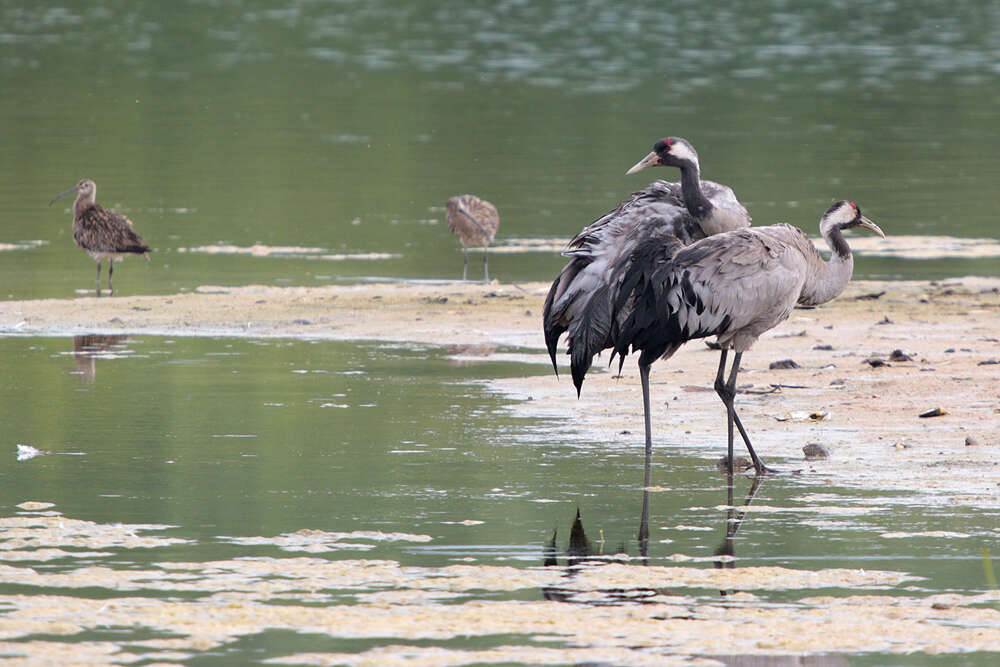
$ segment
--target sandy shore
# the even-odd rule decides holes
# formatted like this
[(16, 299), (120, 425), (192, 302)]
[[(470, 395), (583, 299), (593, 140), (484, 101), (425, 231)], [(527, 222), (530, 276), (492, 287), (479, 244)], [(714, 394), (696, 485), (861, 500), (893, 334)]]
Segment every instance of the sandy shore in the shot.
[[(802, 461), (802, 445), (820, 441), (834, 452), (830, 461), (805, 464), (834, 481), (878, 488), (904, 488), (951, 496), (950, 502), (1000, 507), (1000, 279), (967, 278), (938, 282), (853, 282), (840, 298), (817, 309), (797, 309), (789, 320), (765, 335), (743, 360), (738, 404), (762, 454), (771, 460)], [(454, 346), (454, 354), (481, 358), (496, 354), (496, 346), (526, 347), (526, 359), (547, 363), (540, 327), (541, 308), (548, 284), (425, 282), (301, 288), (206, 286), (187, 294), (0, 302), (0, 333), (49, 336), (100, 333), (144, 335), (277, 337), (413, 342)], [(598, 359), (578, 401), (569, 378), (548, 375), (494, 382), (495, 389), (526, 400), (514, 409), (554, 421), (554, 429), (572, 423), (574, 438), (641, 447), (641, 405), (635, 364), (630, 358), (619, 381)], [(654, 432), (659, 440), (713, 456), (722, 452), (723, 412), (711, 387), (718, 355), (695, 340), (669, 361), (653, 366)], [(800, 368), (770, 369), (771, 362), (792, 359)], [(943, 414), (934, 417), (919, 416), (938, 407)], [(899, 349), (909, 360), (891, 354)]]

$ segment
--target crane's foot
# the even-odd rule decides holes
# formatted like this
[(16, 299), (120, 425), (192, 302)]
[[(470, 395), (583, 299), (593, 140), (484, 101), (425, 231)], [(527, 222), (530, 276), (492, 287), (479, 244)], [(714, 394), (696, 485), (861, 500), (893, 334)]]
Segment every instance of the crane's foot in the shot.
[(765, 465), (761, 462), (758, 462), (758, 465), (754, 466), (756, 475), (771, 475), (782, 474), (784, 471), (769, 467)]
[(760, 476), (765, 476), (787, 474), (800, 474), (803, 472), (802, 468), (789, 470), (777, 469), (769, 467), (758, 461), (759, 465), (755, 467), (755, 475)]

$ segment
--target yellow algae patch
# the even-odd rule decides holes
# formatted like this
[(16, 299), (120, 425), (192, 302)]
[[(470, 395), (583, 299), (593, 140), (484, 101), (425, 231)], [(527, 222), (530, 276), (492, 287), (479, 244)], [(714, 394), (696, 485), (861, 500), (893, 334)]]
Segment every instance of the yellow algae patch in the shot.
[(100, 524), (93, 522), (68, 518), (60, 514), (52, 515), (23, 515), (0, 518), (0, 561), (4, 558), (4, 551), (30, 549), (45, 547), (72, 547), (92, 549), (121, 548), (152, 548), (191, 542), (187, 539), (139, 535), (140, 532), (164, 530), (174, 526), (154, 524)]
[[(942, 236), (894, 235), (884, 239), (875, 237), (857, 236), (850, 238), (851, 249), (859, 255), (896, 257), (911, 259), (966, 258), (970, 259), (1000, 257), (1000, 240), (988, 238), (970, 238)], [(508, 238), (503, 245), (488, 248), (490, 252), (505, 253), (515, 253), (536, 252), (559, 253), (566, 250), (569, 238), (536, 239), (532, 238)], [(822, 238), (812, 238), (813, 242), (822, 253), (828, 253), (828, 248)]]
[(218, 255), (248, 255), (254, 257), (282, 256), (333, 261), (358, 260), (365, 260), (369, 261), (399, 258), (401, 254), (382, 252), (354, 253), (328, 253), (325, 248), (317, 247), (289, 246), (276, 246), (261, 244), (256, 244), (252, 246), (239, 246), (231, 244), (212, 244), (193, 247), (181, 247), (176, 250), (180, 253), (192, 253)]
[(6, 667), (15, 667), (19, 665), (85, 665), (128, 664), (140, 659), (138, 655), (123, 651), (113, 643), (92, 641), (69, 643), (36, 640), (25, 642), (0, 642), (0, 658)]
[(330, 261), (343, 261), (347, 260), (368, 261), (395, 259), (401, 258), (403, 255), (396, 253), (372, 252), (367, 253), (342, 253), (324, 254), (316, 256), (309, 256), (308, 259), (314, 259)]
[[(8, 549), (0, 552), (0, 560), (8, 562), (28, 561), (35, 562), (41, 562), (67, 558), (91, 558), (113, 556), (114, 552), (90, 551), (67, 551), (55, 548), (39, 548), (26, 550)], [(4, 545), (0, 544), (0, 549), (4, 549)]]
[(298, 531), (273, 537), (221, 537), (220, 539), (236, 544), (248, 546), (272, 545), (287, 551), (302, 551), (314, 553), (346, 549), (365, 550), (374, 548), (374, 544), (365, 544), (341, 542), (346, 539), (361, 539), (376, 542), (428, 542), (432, 539), (429, 535), (374, 531), (333, 532), (311, 529), (303, 529)]
[[(892, 653), (989, 651), (1000, 650), (1000, 611), (968, 606), (982, 601), (980, 596), (949, 596), (947, 605), (920, 598), (873, 596), (799, 599), (787, 605), (761, 605), (755, 598), (731, 600), (725, 603), (686, 601), (681, 604), (644, 600), (644, 604), (592, 605), (547, 601), (477, 601), (443, 604), (421, 599), (402, 605), (363, 604), (326, 607), (272, 604), (224, 596), (194, 601), (129, 598), (97, 600), (47, 596), (15, 596), (4, 599), (9, 610), (0, 619), (0, 636), (10, 637), (30, 633), (66, 634), (66, 618), (78, 619), (83, 628), (142, 628), (178, 637), (168, 646), (150, 645), (150, 650), (182, 650), (185, 638), (203, 649), (274, 629), (342, 638), (370, 638), (389, 644), (366, 655), (379, 665), (381, 653), (400, 654), (416, 650), (399, 642), (514, 635), (529, 638), (523, 646), (510, 651), (522, 661), (539, 663), (557, 654), (533, 654), (533, 642), (559, 642), (574, 649), (610, 652), (612, 664), (649, 664), (629, 661), (631, 657), (729, 654), (784, 655), (831, 652), (888, 652)], [(310, 654), (311, 664), (328, 664), (322, 660), (345, 659), (341, 654)], [(134, 652), (140, 646), (127, 643)]]
[(648, 566), (638, 567), (620, 564), (610, 564), (606, 566), (581, 568), (572, 580), (564, 583), (564, 587), (579, 590), (600, 590), (638, 588), (667, 589), (681, 587), (689, 588), (782, 590), (820, 588), (886, 588), (921, 579), (905, 573), (888, 571), (844, 569), (800, 570), (778, 567), (750, 567), (726, 569), (715, 569), (687, 567)]
[(0, 243), (0, 251), (9, 251), (30, 249), (48, 245), (48, 241), (42, 240), (32, 240), (16, 243)]
[(316, 247), (286, 246), (276, 246), (257, 244), (250, 246), (240, 246), (229, 244), (215, 244), (192, 247), (178, 247), (176, 252), (183, 253), (220, 254), (231, 254), (261, 256), (288, 254), (313, 254), (326, 252), (324, 248)]
[(28, 511), (37, 511), (49, 509), (55, 507), (55, 503), (47, 502), (26, 501), (15, 506), (20, 509)]
[(476, 664), (574, 664), (617, 665), (623, 667), (724, 667), (725, 663), (710, 659), (667, 655), (651, 649), (597, 648), (556, 648), (510, 645), (484, 650), (460, 650), (437, 647), (422, 647), (393, 645), (380, 647), (356, 654), (338, 653), (325, 654), (306, 653), (266, 660), (265, 664), (285, 664), (325, 666), (342, 665), (361, 667), (446, 667)]

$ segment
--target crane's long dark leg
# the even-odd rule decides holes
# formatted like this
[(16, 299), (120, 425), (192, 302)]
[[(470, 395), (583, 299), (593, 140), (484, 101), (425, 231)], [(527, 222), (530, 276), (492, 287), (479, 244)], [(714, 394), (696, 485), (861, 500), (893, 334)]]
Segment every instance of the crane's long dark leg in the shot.
[(487, 247), (484, 246), (483, 253), (483, 263), (484, 279), (484, 283), (489, 283), (488, 265), (487, 254)]
[(640, 364), (639, 367), (643, 397), (645, 436), (645, 453), (644, 486), (642, 509), (638, 539), (641, 552), (644, 556), (647, 550), (649, 535), (649, 496), (648, 489), (651, 484), (651, 460), (652, 450), (650, 404), (649, 383), (649, 376), (650, 366)]
[(113, 271), (114, 261), (112, 258), (109, 262), (109, 295), (112, 296), (114, 295), (112, 277)]
[(463, 247), (463, 276), (462, 280), (464, 281), (467, 280), (468, 262), (468, 257), (467, 248)]
[(97, 298), (101, 296), (101, 289), (100, 285), (101, 277), (101, 261), (98, 260), (97, 265), (96, 291)]
[(735, 409), (736, 383), (742, 352), (735, 353), (728, 381), (724, 381), (726, 360), (728, 353), (728, 349), (723, 349), (720, 356), (720, 363), (714, 387), (727, 409), (728, 461), (731, 471), (733, 467), (733, 443), (734, 439), (733, 426), (737, 425), (754, 465), (757, 474), (768, 474), (778, 472), (765, 466), (754, 450), (747, 433)]

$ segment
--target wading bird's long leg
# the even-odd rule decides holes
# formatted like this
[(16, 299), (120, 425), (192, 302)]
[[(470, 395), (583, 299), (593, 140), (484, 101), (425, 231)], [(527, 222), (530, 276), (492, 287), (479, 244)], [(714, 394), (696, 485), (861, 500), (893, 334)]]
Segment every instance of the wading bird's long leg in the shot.
[(649, 496), (648, 489), (651, 484), (651, 458), (652, 452), (649, 379), (650, 366), (640, 364), (639, 367), (643, 397), (645, 436), (645, 459), (643, 500), (639, 534), (638, 538), (641, 552), (645, 553), (649, 537)]
[(747, 447), (756, 470), (757, 474), (774, 474), (781, 471), (766, 466), (758, 456), (751, 445), (746, 431), (741, 422), (738, 413), (734, 413), (735, 423)]
[(109, 295), (113, 297), (113, 286), (112, 277), (113, 271), (114, 261), (113, 259), (109, 261)]
[(96, 294), (98, 298), (101, 296), (101, 290), (100, 286), (101, 276), (101, 263), (99, 260), (97, 263)]
[(738, 373), (742, 352), (735, 353), (729, 377), (728, 382), (723, 381), (728, 350), (723, 348), (720, 358), (720, 363), (715, 384), (716, 391), (727, 408), (728, 462), (731, 470), (733, 465), (733, 424), (737, 426), (747, 448), (754, 465), (757, 474), (765, 474), (776, 473), (777, 471), (766, 466), (756, 453), (738, 415), (735, 410), (736, 380)]
[(735, 410), (732, 403), (732, 399), (727, 398), (726, 384), (725, 380), (726, 372), (726, 359), (729, 355), (729, 349), (724, 347), (719, 355), (719, 369), (715, 375), (715, 392), (722, 399), (722, 403), (726, 406), (726, 428), (729, 435), (729, 470), (733, 471), (733, 414)]
[(462, 280), (464, 281), (467, 280), (468, 263), (468, 259), (467, 248), (463, 247), (463, 276)]
[(488, 265), (487, 254), (487, 248), (488, 247), (484, 246), (483, 253), (483, 263), (484, 279), (484, 283), (489, 283)]

